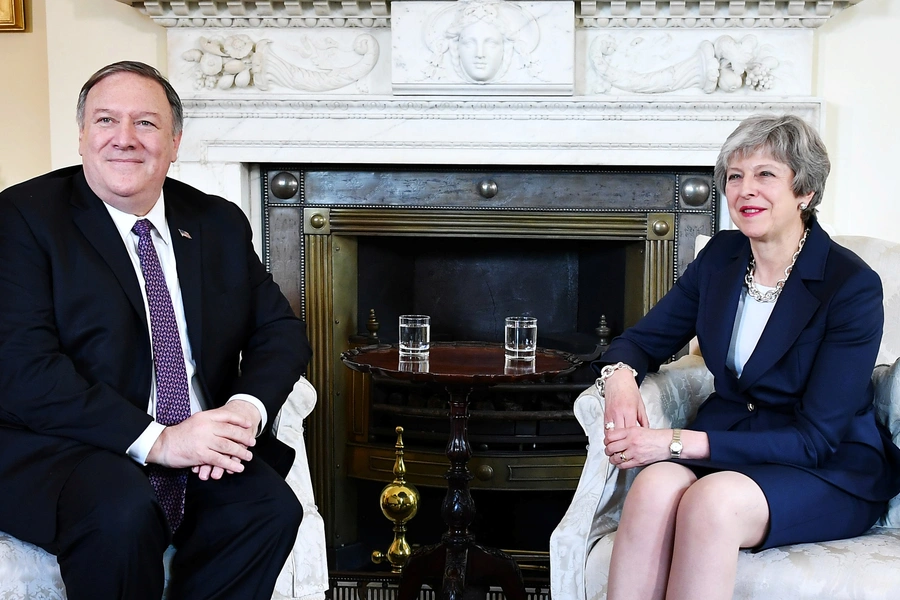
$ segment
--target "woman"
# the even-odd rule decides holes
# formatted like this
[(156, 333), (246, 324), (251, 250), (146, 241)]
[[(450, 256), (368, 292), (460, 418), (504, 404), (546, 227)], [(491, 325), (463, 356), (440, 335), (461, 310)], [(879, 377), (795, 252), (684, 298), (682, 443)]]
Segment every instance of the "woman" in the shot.
[[(739, 231), (723, 231), (712, 239), (671, 290), (638, 324), (617, 338), (595, 366), (605, 398), (606, 453), (619, 468), (645, 467), (636, 477), (625, 502), (611, 558), (608, 599), (732, 598), (739, 548), (763, 549), (784, 544), (853, 537), (866, 531), (884, 513), (886, 502), (900, 491), (900, 451), (875, 421), (871, 376), (883, 329), (882, 286), (877, 274), (851, 252), (831, 241), (816, 221), (816, 206), (820, 203), (830, 164), (820, 136), (799, 118), (760, 116), (745, 120), (725, 142), (715, 166), (715, 181), (726, 194), (730, 217)], [(638, 386), (645, 374), (685, 345), (695, 334), (717, 390), (702, 405), (694, 422), (685, 430), (650, 430)]]

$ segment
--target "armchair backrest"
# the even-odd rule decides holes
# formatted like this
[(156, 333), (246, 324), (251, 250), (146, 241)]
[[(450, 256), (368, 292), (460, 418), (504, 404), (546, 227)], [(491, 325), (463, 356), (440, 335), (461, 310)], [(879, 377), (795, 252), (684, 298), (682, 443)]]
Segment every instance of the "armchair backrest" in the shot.
[[(884, 293), (884, 310), (885, 316), (883, 337), (877, 360), (878, 365), (873, 374), (873, 380), (875, 384), (875, 401), (876, 415), (880, 422), (888, 428), (895, 444), (900, 446), (900, 363), (896, 362), (900, 353), (900, 244), (880, 239), (860, 236), (834, 236), (835, 241), (856, 253), (881, 276)], [(888, 502), (888, 508), (878, 525), (896, 528), (900, 527), (900, 495)]]
[(877, 360), (877, 364), (893, 364), (900, 355), (900, 243), (865, 236), (833, 236), (835, 241), (858, 255), (880, 275), (884, 290), (884, 307), (885, 317), (883, 337)]

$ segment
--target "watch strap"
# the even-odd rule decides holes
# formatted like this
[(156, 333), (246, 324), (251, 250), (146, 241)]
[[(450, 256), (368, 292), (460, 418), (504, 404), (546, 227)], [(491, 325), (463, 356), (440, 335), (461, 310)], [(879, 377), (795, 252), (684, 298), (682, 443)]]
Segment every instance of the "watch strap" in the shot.
[(673, 435), (672, 440), (669, 447), (670, 451), (670, 458), (675, 459), (680, 459), (683, 448), (683, 444), (681, 440), (681, 429), (675, 428), (677, 429), (673, 429)]

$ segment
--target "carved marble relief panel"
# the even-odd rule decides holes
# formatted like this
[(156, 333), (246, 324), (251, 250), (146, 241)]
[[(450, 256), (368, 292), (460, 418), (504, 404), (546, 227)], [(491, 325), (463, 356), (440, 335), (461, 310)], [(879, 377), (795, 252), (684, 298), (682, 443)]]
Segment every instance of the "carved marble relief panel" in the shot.
[(584, 94), (600, 96), (641, 94), (747, 96), (757, 99), (767, 96), (784, 96), (807, 95), (813, 91), (808, 65), (812, 63), (810, 32), (798, 30), (788, 31), (754, 31), (750, 33), (732, 30), (681, 31), (677, 37), (664, 30), (625, 31), (621, 30), (586, 30), (579, 48), (584, 58)]
[(500, 0), (414, 1), (397, 1), (392, 3), (392, 87), (394, 94), (503, 95), (571, 95), (574, 90), (574, 4), (569, 2), (538, 1), (534, 2), (516, 2)]
[(386, 29), (337, 28), (305, 29), (251, 29), (220, 28), (200, 30), (169, 30), (169, 75), (179, 92), (186, 97), (241, 97), (262, 92), (273, 92), (279, 95), (334, 93), (350, 95), (388, 94), (389, 56), (381, 56), (390, 50), (390, 32)]

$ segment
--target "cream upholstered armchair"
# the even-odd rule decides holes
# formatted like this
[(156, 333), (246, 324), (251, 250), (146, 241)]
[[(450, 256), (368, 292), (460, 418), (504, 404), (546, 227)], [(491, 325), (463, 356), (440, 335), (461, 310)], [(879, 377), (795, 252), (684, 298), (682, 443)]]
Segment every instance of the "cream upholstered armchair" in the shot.
[[(852, 539), (777, 547), (757, 553), (740, 552), (734, 596), (736, 600), (824, 600), (828, 599), (883, 600), (900, 598), (900, 496), (894, 498), (879, 523), (864, 535)], [(589, 437), (588, 455), (574, 498), (564, 517), (550, 538), (552, 597), (562, 600), (605, 600), (609, 560), (625, 494), (634, 477), (634, 470), (620, 471), (613, 467), (604, 453), (603, 402), (594, 385), (580, 395), (575, 404), (575, 414)], [(879, 420), (890, 429), (894, 443), (900, 445), (900, 263), (900, 244), (865, 237), (835, 236), (836, 241), (854, 251), (881, 275), (884, 287), (885, 327), (873, 380), (876, 388), (876, 410)], [(691, 354), (661, 368), (658, 373), (648, 375), (640, 387), (652, 428), (686, 427), (702, 402), (713, 390), (713, 381), (700, 356)]]
[[(318, 512), (315, 504), (303, 433), (303, 422), (315, 406), (317, 398), (316, 390), (305, 378), (301, 378), (296, 384), (275, 420), (273, 428), (278, 438), (296, 450), (294, 463), (286, 479), (302, 503), (304, 514), (295, 545), (278, 578), (273, 600), (324, 600), (328, 584), (328, 576), (323, 519)], [(55, 556), (0, 531), (0, 600), (65, 600), (66, 595)], [(165, 557), (167, 566), (174, 549), (170, 548)]]

